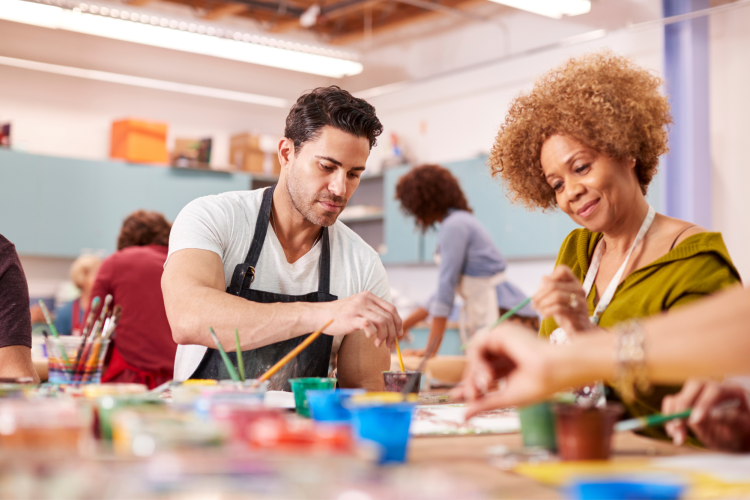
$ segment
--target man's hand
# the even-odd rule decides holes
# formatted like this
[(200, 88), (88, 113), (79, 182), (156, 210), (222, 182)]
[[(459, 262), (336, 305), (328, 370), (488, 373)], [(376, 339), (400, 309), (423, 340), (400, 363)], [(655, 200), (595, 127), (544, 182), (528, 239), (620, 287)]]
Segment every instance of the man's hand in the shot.
[(403, 336), (402, 327), (402, 321), (396, 309), (393, 305), (370, 292), (366, 291), (346, 298), (331, 302), (316, 304), (324, 311), (320, 314), (327, 316), (322, 321), (321, 326), (329, 319), (333, 318), (335, 322), (324, 332), (329, 335), (347, 335), (362, 330), (368, 338), (374, 338), (374, 343), (376, 347), (386, 344), (390, 350), (395, 348), (395, 338)]
[(593, 326), (589, 319), (585, 293), (579, 280), (566, 265), (558, 265), (550, 276), (542, 277), (542, 282), (532, 301), (532, 307), (544, 318), (550, 317), (554, 318), (555, 322), (568, 333), (571, 338), (576, 333), (583, 332), (592, 328)]
[(694, 431), (697, 437), (710, 449), (733, 452), (750, 451), (750, 409), (746, 391), (742, 387), (711, 381), (692, 379), (686, 382), (678, 394), (665, 397), (662, 403), (662, 413), (667, 414), (680, 412), (690, 408), (694, 409), (686, 422), (682, 420), (673, 420), (665, 425), (666, 431), (673, 439), (676, 446), (684, 443), (687, 433), (687, 425)]

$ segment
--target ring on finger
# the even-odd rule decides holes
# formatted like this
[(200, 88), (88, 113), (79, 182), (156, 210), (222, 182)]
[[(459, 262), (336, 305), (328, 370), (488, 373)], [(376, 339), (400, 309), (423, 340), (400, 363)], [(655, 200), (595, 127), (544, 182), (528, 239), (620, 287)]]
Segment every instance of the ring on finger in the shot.
[(575, 293), (571, 293), (570, 295), (569, 302), (569, 306), (571, 309), (575, 309), (578, 307), (579, 303), (578, 304), (578, 299)]

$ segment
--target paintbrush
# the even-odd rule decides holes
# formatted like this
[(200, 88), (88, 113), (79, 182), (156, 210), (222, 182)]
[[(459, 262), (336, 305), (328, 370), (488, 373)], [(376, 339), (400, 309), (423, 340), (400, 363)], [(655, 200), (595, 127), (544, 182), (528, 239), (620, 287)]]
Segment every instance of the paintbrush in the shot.
[(94, 324), (88, 336), (85, 340), (85, 344), (81, 356), (78, 357), (76, 365), (75, 373), (78, 374), (82, 371), (89, 356), (93, 340), (96, 338), (103, 327), (108, 310), (113, 298), (111, 294), (108, 294), (105, 298), (100, 315)]
[[(113, 308), (111, 316), (105, 319), (104, 325), (101, 329), (99, 335), (95, 336), (92, 342), (92, 347), (90, 350), (90, 355), (84, 359), (83, 366), (83, 371), (82, 382), (87, 382), (98, 371), (99, 365), (99, 358), (102, 353), (101, 350), (103, 345), (110, 339), (121, 316), (123, 306), (117, 305)], [(93, 366), (89, 371), (89, 365)]]
[[(693, 413), (691, 408), (678, 413), (664, 415), (659, 413), (655, 414), (626, 420), (621, 421), (615, 424), (614, 431), (619, 432), (637, 430), (661, 425), (672, 420), (681, 419), (686, 419)], [(719, 404), (712, 408), (711, 414), (729, 409), (738, 407), (740, 403), (738, 400), (728, 400)]]
[(230, 360), (219, 340), (212, 327), (209, 328), (210, 333), (225, 364), (228, 372), (232, 380), (236, 382), (240, 382), (240, 378)]
[(236, 353), (237, 359), (240, 378), (243, 383), (246, 380), (244, 367), (244, 363), (242, 353), (239, 336), (238, 333), (238, 329), (235, 329)]
[(116, 327), (120, 319), (123, 309), (121, 305), (116, 305), (113, 309), (113, 311), (109, 325), (103, 329), (102, 339), (105, 340), (109, 339), (114, 333)]
[[(40, 307), (42, 310), (43, 314), (52, 334), (55, 339), (59, 339), (58, 333), (52, 321), (51, 316), (47, 308), (45, 303), (40, 298), (39, 303)], [(64, 363), (65, 368), (64, 372), (67, 376), (68, 372), (71, 368), (70, 361), (64, 348), (61, 344), (58, 344), (59, 352)]]
[[(515, 314), (522, 309), (531, 302), (532, 298), (533, 297), (529, 297), (508, 311), (504, 314), (488, 328), (491, 329), (497, 326), (501, 323)], [(461, 349), (464, 350), (469, 347), (471, 340), (465, 344), (461, 346)]]
[(78, 371), (78, 367), (90, 329), (94, 326), (94, 323), (101, 299), (97, 295), (92, 301), (89, 313), (81, 336), (81, 340), (73, 366), (74, 373)]
[(302, 342), (257, 379), (254, 383), (252, 387), (255, 388), (275, 374), (279, 370), (312, 343), (323, 331), (326, 328), (335, 320), (332, 319), (320, 329), (311, 334)]
[(89, 313), (86, 320), (81, 336), (85, 339), (90, 329), (93, 325), (99, 305), (101, 299), (97, 296), (92, 300)]
[[(438, 345), (436, 342), (425, 355), (417, 368), (416, 372), (422, 372), (427, 362), (435, 351), (437, 350)], [(413, 389), (418, 377), (414, 374), (407, 382), (402, 390), (402, 395), (405, 401), (407, 396)]]
[(396, 336), (395, 340), (395, 344), (397, 352), (401, 372), (405, 372), (404, 365), (398, 339)]

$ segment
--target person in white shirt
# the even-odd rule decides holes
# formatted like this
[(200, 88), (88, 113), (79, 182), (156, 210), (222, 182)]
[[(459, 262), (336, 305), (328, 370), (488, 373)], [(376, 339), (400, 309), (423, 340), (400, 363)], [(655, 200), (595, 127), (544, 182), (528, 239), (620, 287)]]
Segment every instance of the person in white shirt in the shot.
[[(387, 277), (377, 253), (357, 235), (337, 219), (357, 187), (371, 149), (383, 128), (372, 106), (334, 85), (301, 95), (286, 119), (285, 137), (277, 144), (281, 170), (278, 184), (272, 188), (227, 193), (195, 199), (182, 210), (173, 225), (162, 284), (166, 310), (175, 341), (179, 344), (175, 361), (175, 380), (194, 378), (226, 379), (228, 374), (208, 330), (212, 326), (225, 350), (235, 351), (234, 329), (238, 329), (246, 378), (258, 377), (311, 333), (333, 319), (333, 323), (309, 347), (270, 380), (271, 389), (289, 390), (290, 377), (327, 377), (330, 353), (338, 353), (337, 373), (339, 386), (383, 390), (382, 371), (389, 368), (389, 350), (402, 333), (402, 321), (391, 302)], [(231, 351), (229, 356), (236, 367), (237, 356)]]

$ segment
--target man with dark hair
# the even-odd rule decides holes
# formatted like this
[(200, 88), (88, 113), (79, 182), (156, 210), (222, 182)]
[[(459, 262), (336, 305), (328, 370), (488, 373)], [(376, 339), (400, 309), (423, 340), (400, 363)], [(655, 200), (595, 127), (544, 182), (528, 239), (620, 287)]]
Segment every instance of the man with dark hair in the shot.
[(290, 377), (327, 377), (331, 353), (338, 353), (337, 375), (340, 387), (363, 387), (374, 391), (384, 388), (381, 371), (389, 369), (389, 348), (402, 333), (401, 319), (391, 304), (387, 276), (376, 252), (337, 219), (357, 187), (371, 149), (383, 129), (372, 106), (336, 86), (316, 89), (299, 97), (286, 119), (285, 137), (278, 143), (278, 157), (282, 167), (278, 185), (264, 190), (232, 192), (200, 198), (187, 205), (176, 218), (170, 238), (169, 253), (162, 281), (165, 304), (174, 339), (179, 345), (175, 362), (175, 379), (227, 379), (229, 374), (208, 331), (211, 326), (236, 367), (235, 329), (238, 329), (244, 369), (248, 378), (258, 377), (308, 336), (334, 319), (333, 323), (297, 357), (270, 379), (270, 388), (288, 390)]

